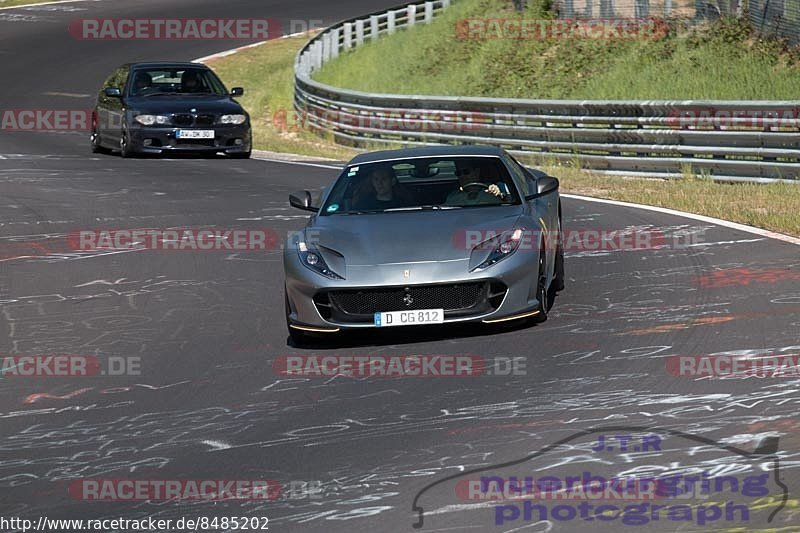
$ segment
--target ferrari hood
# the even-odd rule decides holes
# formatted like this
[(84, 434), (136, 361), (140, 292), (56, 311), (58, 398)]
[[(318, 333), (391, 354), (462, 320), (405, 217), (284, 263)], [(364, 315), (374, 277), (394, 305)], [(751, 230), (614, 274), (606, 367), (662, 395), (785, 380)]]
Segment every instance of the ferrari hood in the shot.
[(522, 206), (499, 206), (445, 210), (415, 211), (354, 215), (318, 216), (313, 224), (306, 229), (306, 238), (342, 255), (348, 267), (367, 266), (434, 261), (468, 260), (473, 246), (488, 236), (512, 229), (522, 212)]

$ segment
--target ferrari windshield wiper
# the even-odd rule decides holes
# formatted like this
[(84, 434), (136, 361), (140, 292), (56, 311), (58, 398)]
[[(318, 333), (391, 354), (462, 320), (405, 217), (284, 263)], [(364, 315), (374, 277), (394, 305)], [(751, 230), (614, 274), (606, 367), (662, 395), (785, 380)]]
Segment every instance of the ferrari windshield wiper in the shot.
[(349, 215), (370, 214), (381, 213), (385, 211), (381, 209), (377, 209), (373, 210), (353, 210), (345, 212), (335, 213), (331, 214), (338, 215)]
[(405, 211), (422, 210), (443, 210), (460, 209), (460, 206), (453, 206), (431, 205), (422, 205), (420, 206), (402, 207), (386, 209), (385, 212)]

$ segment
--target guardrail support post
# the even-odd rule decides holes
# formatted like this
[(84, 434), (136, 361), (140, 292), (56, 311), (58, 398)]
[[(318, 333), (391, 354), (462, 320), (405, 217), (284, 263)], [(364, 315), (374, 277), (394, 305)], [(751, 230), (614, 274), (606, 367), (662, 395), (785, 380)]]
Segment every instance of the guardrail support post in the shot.
[[(600, 0), (599, 10), (599, 14), (600, 18), (606, 19), (610, 19), (614, 17), (614, 11), (613, 0)], [(639, 0), (634, 0), (637, 2)]]
[(411, 4), (407, 8), (407, 27), (411, 27), (414, 26), (416, 17), (416, 5)]
[(433, 19), (433, 1), (426, 1), (424, 5), (424, 20), (425, 24), (431, 23)]
[(636, 0), (634, 7), (635, 9), (635, 13), (634, 18), (639, 19), (648, 17), (650, 13), (649, 4), (649, 0)]
[(349, 50), (352, 46), (352, 23), (346, 22), (344, 25), (344, 49)]
[(318, 41), (312, 46), (313, 60), (313, 69), (316, 70), (321, 68), (323, 62), (322, 58), (323, 54), (323, 47), (322, 43)]
[(331, 50), (330, 52), (331, 58), (336, 58), (339, 54), (339, 28), (335, 28), (330, 32), (330, 36)]
[(326, 33), (322, 35), (322, 55), (323, 63), (329, 60), (331, 56), (331, 36), (330, 32), (326, 32)]
[(356, 21), (355, 28), (355, 36), (356, 46), (361, 46), (364, 42), (364, 19), (360, 19)]
[(379, 35), (379, 20), (377, 15), (372, 15), (370, 18), (370, 37), (373, 41), (377, 39)]

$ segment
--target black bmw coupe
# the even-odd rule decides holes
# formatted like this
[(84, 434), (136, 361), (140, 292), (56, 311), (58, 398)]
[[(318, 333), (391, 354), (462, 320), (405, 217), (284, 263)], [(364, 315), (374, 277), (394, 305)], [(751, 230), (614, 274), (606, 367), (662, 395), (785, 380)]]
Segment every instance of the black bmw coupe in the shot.
[(152, 62), (121, 65), (108, 77), (98, 95), (92, 118), (91, 149), (96, 153), (118, 150), (124, 158), (140, 154), (155, 154), (185, 152), (223, 153), (235, 158), (250, 158), (252, 135), (249, 115), (234, 98), (243, 95), (244, 89), (237, 87), (228, 90), (211, 69), (199, 63)]

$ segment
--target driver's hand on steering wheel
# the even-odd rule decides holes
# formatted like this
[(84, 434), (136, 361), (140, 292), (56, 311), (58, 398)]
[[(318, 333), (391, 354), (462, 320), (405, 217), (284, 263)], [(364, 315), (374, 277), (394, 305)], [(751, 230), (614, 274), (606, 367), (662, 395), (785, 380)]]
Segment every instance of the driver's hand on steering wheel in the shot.
[(487, 192), (494, 195), (498, 197), (502, 196), (502, 193), (499, 187), (496, 184), (492, 184), (487, 188)]

